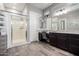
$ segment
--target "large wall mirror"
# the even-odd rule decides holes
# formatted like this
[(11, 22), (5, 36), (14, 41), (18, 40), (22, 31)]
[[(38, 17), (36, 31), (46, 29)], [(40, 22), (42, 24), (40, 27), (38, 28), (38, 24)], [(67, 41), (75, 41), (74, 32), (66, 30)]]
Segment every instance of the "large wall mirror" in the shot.
[(40, 25), (40, 29), (42, 29), (46, 28), (46, 20), (41, 17), (40, 18), (40, 22), (39, 20)]
[(62, 18), (64, 19), (60, 18), (59, 19), (59, 30), (62, 31), (66, 31), (67, 25), (66, 19)]
[(46, 28), (47, 30), (51, 30), (51, 24), (52, 26), (51, 21), (52, 20), (51, 17), (47, 17), (46, 20)]
[(51, 26), (51, 30), (55, 31), (59, 30), (59, 22), (58, 18), (52, 18), (51, 23), (52, 21)]

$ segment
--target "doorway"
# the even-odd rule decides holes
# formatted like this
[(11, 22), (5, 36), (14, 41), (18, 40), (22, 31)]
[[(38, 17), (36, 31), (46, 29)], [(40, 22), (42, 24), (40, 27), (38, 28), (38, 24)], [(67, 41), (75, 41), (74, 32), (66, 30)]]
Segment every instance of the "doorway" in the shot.
[(11, 36), (12, 40), (12, 46), (16, 46), (24, 44), (27, 42), (27, 24), (26, 17), (25, 16), (17, 15), (12, 15), (11, 18), (11, 29), (12, 33), (11, 34), (12, 38)]

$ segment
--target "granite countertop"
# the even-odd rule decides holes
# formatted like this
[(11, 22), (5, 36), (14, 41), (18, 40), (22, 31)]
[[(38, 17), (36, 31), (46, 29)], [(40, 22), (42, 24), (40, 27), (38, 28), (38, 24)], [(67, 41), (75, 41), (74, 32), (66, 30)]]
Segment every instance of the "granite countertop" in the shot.
[(49, 30), (45, 29), (44, 31), (44, 29), (40, 30), (39, 28), (38, 32), (46, 31), (47, 33), (51, 32), (56, 33), (63, 33), (74, 34), (79, 34), (79, 31), (67, 31), (61, 30), (63, 31), (57, 31)]

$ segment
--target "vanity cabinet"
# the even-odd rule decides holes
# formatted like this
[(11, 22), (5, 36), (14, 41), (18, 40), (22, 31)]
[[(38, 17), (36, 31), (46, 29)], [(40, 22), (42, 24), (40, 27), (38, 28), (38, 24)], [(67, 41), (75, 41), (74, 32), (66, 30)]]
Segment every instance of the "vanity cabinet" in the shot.
[(60, 48), (67, 50), (68, 45), (66, 44), (70, 44), (66, 41), (69, 41), (67, 39), (67, 35), (60, 33), (61, 34), (58, 33), (56, 37), (57, 37), (57, 46)]
[(79, 55), (79, 34), (70, 34), (68, 35), (69, 45), (69, 51), (77, 55)]
[[(39, 33), (39, 41), (46, 42), (46, 43), (49, 43), (48, 41), (49, 41), (49, 37), (48, 36), (50, 35), (48, 33), (43, 34), (43, 33)], [(48, 40), (48, 41), (47, 40)]]
[(54, 33), (49, 33), (49, 44), (54, 45), (52, 46), (57, 46), (57, 41), (56, 34)]
[(49, 33), (49, 40), (51, 45), (58, 47), (63, 49), (68, 50), (69, 44), (69, 42), (67, 38), (67, 35), (60, 33)]
[[(79, 34), (75, 34), (63, 33), (53, 33), (51, 32), (48, 34), (49, 38), (49, 44), (56, 47), (70, 52), (76, 55), (79, 55)], [(41, 38), (41, 40), (42, 40), (42, 39)]]
[(42, 35), (43, 34), (39, 33), (39, 41), (42, 41), (43, 40)]

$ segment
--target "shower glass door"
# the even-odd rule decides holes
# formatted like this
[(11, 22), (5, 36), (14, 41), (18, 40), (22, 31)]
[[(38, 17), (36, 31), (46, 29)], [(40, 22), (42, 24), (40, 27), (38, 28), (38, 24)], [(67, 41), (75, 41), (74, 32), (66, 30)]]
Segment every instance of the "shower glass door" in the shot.
[(20, 45), (26, 43), (26, 41), (27, 35), (26, 37), (27, 25), (26, 18), (23, 16), (18, 16), (12, 15), (12, 22), (11, 20), (12, 24), (12, 44), (16, 46), (16, 45)]

